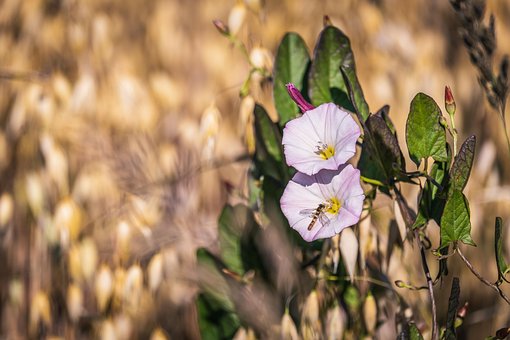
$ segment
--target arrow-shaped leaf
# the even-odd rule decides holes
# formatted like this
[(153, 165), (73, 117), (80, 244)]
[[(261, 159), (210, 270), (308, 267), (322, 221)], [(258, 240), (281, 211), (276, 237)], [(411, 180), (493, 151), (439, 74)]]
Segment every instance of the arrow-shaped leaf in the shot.
[(462, 191), (465, 187), (467, 183), (470, 173), (472, 167), (476, 143), (476, 138), (473, 134), (472, 136), (468, 137), (461, 147), (458, 154), (456, 156), (451, 170), (450, 177), (451, 189)]
[(299, 108), (290, 97), (285, 86), (288, 83), (292, 83), (304, 94), (306, 93), (305, 89), (306, 83), (305, 78), (310, 62), (310, 57), (305, 42), (298, 34), (290, 32), (286, 34), (279, 45), (275, 60), (274, 73), (274, 82), (273, 93), (275, 106), (280, 118), (279, 122), (280, 126), (284, 126), (286, 122), (300, 114)]
[(501, 217), (496, 217), (495, 224), (495, 253), (496, 261), (498, 269), (498, 282), (501, 282), (502, 279), (508, 282), (505, 277), (506, 274), (510, 269), (504, 258), (503, 254), (502, 233), (502, 229), (503, 225)]
[(342, 74), (340, 71), (340, 65), (348, 65), (346, 61), (353, 60), (349, 39), (344, 33), (334, 26), (327, 26), (321, 33), (317, 44), (314, 51), (314, 57), (310, 71), (309, 84), (309, 92), (312, 103), (316, 106), (325, 103), (332, 102), (354, 112), (354, 108), (350, 101), (346, 85)]
[(470, 218), (470, 214), (468, 202), (466, 198), (462, 192), (458, 190), (453, 190), (445, 205), (441, 221), (441, 248), (454, 242), (459, 241), (469, 245), (475, 245), (470, 234), (471, 229)]

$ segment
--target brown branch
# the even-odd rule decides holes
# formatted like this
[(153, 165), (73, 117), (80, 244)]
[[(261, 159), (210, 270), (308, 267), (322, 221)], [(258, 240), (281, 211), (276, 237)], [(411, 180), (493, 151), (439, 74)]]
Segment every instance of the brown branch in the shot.
[(495, 290), (510, 306), (510, 300), (508, 296), (503, 292), (499, 286), (490, 282), (484, 278), (475, 270), (473, 266), (469, 261), (464, 255), (458, 246), (457, 248), (456, 246), (457, 252), (463, 261), (470, 270), (481, 282)]
[(424, 272), (426, 277), (429, 295), (431, 301), (432, 317), (433, 318), (432, 323), (432, 333), (431, 340), (438, 340), (439, 338), (438, 334), (437, 321), (437, 310), (434, 296), (433, 285), (433, 281), (431, 277), (430, 272), (426, 258), (425, 250), (421, 240), (420, 239), (419, 234), (417, 230), (415, 230), (415, 236), (419, 245), (420, 249), (422, 264)]

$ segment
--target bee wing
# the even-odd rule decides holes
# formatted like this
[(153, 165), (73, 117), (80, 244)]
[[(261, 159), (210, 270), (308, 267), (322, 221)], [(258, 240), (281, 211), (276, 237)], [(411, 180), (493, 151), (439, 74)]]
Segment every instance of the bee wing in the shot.
[(316, 210), (317, 209), (304, 209), (300, 211), (299, 214), (304, 216), (311, 217), (312, 217)]
[(330, 220), (326, 215), (327, 214), (322, 213), (319, 215), (319, 219), (323, 227), (325, 227), (329, 225), (331, 221)]

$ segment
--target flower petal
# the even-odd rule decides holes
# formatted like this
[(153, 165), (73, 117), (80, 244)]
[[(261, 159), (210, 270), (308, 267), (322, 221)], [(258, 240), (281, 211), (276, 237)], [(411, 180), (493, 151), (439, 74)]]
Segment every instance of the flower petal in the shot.
[[(301, 173), (297, 173), (287, 185), (280, 201), (282, 210), (289, 222), (290, 226), (294, 229), (307, 241), (331, 237), (340, 232), (347, 227), (357, 223), (362, 212), (364, 196), (360, 183), (360, 172), (349, 164), (341, 167), (337, 170), (323, 170), (312, 176)], [(299, 214), (304, 210), (313, 211), (321, 204), (335, 197), (343, 203), (337, 215), (327, 212), (323, 213), (329, 218), (329, 223), (323, 225), (319, 217), (312, 228), (308, 230), (312, 217), (308, 215)]]
[[(360, 128), (348, 112), (341, 109), (332, 103), (327, 103), (306, 112), (300, 117), (289, 121), (284, 128), (282, 142), (286, 159), (288, 165), (294, 167), (299, 171), (311, 175), (318, 173), (322, 169), (334, 170), (351, 158), (355, 154), (356, 148), (356, 142), (360, 134)], [(326, 160), (317, 153), (317, 146), (323, 143), (334, 148), (334, 155)]]

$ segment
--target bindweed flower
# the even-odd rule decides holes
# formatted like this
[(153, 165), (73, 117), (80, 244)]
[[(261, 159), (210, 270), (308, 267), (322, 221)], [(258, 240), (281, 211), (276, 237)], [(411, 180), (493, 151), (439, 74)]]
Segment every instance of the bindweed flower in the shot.
[(339, 233), (345, 228), (355, 224), (359, 221), (363, 205), (364, 195), (360, 183), (360, 172), (348, 163), (337, 170), (323, 170), (317, 174), (310, 176), (298, 172), (288, 184), (280, 201), (282, 211), (288, 220), (291, 227), (300, 233), (303, 239), (309, 242), (319, 239), (331, 237)]
[(356, 142), (361, 133), (360, 128), (349, 113), (339, 108), (334, 103), (327, 103), (305, 112), (302, 116), (292, 120), (287, 123), (283, 131), (282, 142), (287, 164), (308, 175), (314, 175), (323, 169), (334, 170), (338, 169), (340, 165), (344, 164), (355, 154), (356, 148)]

